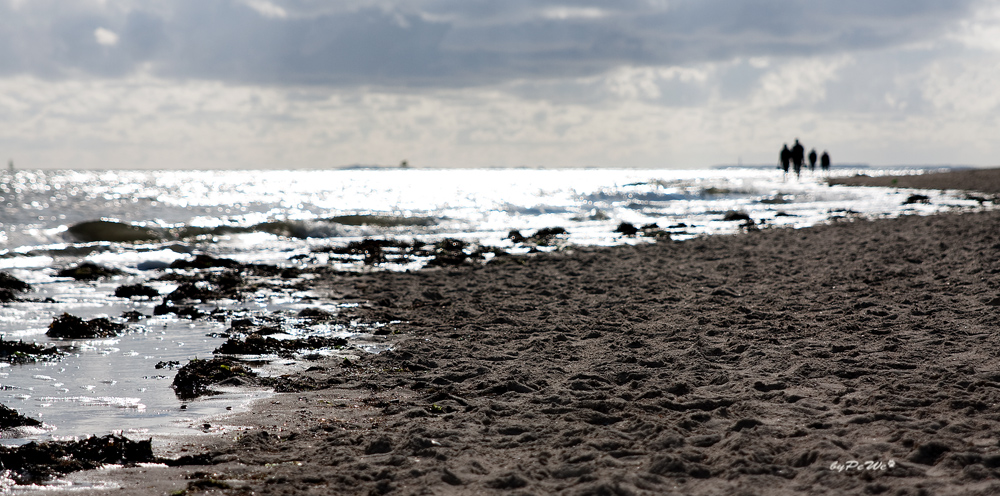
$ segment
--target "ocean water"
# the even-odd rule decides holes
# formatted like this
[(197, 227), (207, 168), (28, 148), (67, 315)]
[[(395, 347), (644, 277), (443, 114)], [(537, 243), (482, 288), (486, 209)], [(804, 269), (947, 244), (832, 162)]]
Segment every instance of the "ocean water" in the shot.
[[(162, 266), (200, 254), (289, 267), (332, 265), (343, 270), (402, 270), (418, 268), (427, 260), (413, 259), (371, 267), (359, 257), (329, 255), (329, 248), (370, 237), (434, 242), (447, 237), (521, 253), (529, 250), (508, 238), (511, 229), (528, 235), (541, 228), (562, 227), (568, 232), (542, 251), (573, 245), (594, 246), (653, 242), (652, 238), (625, 236), (615, 231), (621, 222), (657, 227), (671, 239), (734, 233), (746, 228), (743, 222), (723, 221), (726, 212), (746, 212), (758, 228), (800, 228), (840, 219), (873, 218), (987, 208), (957, 192), (947, 192), (827, 186), (819, 174), (788, 178), (775, 169), (710, 170), (528, 169), (451, 170), (406, 169), (259, 171), (8, 171), (0, 173), (0, 269), (34, 286), (26, 301), (0, 305), (0, 334), (6, 339), (70, 346), (71, 353), (59, 360), (22, 365), (0, 364), (0, 402), (45, 423), (45, 427), (0, 432), (5, 444), (122, 432), (138, 438), (176, 436), (214, 430), (206, 417), (242, 407), (269, 392), (234, 390), (224, 395), (181, 402), (169, 387), (175, 369), (154, 367), (158, 363), (210, 356), (233, 318), (277, 319), (287, 334), (348, 337), (352, 348), (326, 353), (351, 355), (385, 350), (392, 340), (352, 326), (306, 325), (294, 315), (303, 308), (318, 307), (336, 313), (341, 305), (295, 286), (265, 290), (240, 301), (221, 301), (203, 305), (203, 311), (224, 310), (224, 320), (151, 316), (156, 301), (113, 297), (116, 286), (144, 282), (166, 295), (177, 283), (155, 280), (164, 274)], [(100, 340), (58, 340), (45, 337), (48, 324), (65, 312), (87, 319), (102, 316), (118, 319), (125, 310), (150, 314), (123, 336)], [(123, 270), (124, 275), (97, 282), (79, 282), (56, 273), (83, 261)], [(254, 367), (272, 372), (306, 366), (307, 361), (264, 357)], [(916, 193), (927, 196), (926, 202), (906, 203)], [(854, 175), (858, 170), (836, 170), (835, 175)], [(891, 171), (863, 170), (871, 176)]]

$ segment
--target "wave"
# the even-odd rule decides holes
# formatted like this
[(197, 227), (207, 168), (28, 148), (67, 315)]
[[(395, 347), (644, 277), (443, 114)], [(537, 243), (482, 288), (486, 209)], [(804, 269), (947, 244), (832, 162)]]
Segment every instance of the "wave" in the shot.
[(383, 228), (402, 227), (429, 227), (437, 224), (437, 220), (429, 217), (415, 217), (361, 214), (363, 215), (347, 215), (315, 220), (279, 220), (262, 222), (248, 226), (228, 226), (202, 227), (195, 226), (153, 227), (108, 220), (87, 221), (72, 225), (65, 232), (73, 241), (86, 243), (97, 242), (133, 243), (180, 241), (209, 237), (248, 233), (267, 233), (279, 236), (298, 239), (335, 237), (345, 234), (338, 226), (367, 226)]
[(111, 221), (100, 220), (80, 223), (69, 227), (66, 232), (77, 241), (82, 242), (110, 241), (117, 242), (130, 242), (161, 241), (166, 239), (166, 229), (151, 228)]
[(345, 215), (333, 217), (325, 220), (329, 222), (343, 225), (356, 226), (391, 227), (429, 227), (437, 224), (437, 219), (430, 217), (415, 217), (361, 214), (356, 215)]

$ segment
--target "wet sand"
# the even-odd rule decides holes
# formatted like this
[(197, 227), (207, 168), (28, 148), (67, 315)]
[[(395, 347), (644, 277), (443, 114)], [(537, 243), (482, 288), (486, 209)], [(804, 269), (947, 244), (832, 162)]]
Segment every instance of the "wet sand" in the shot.
[(253, 427), (172, 449), (172, 454), (197, 455), (198, 466), (138, 468), (75, 474), (70, 480), (110, 480), (122, 487), (87, 494), (163, 494), (185, 489), (194, 494), (484, 494), (997, 494), (1000, 486), (1000, 212), (979, 212), (873, 221), (848, 221), (802, 230), (761, 230), (738, 235), (606, 249), (579, 249), (531, 257), (508, 257), (484, 266), (428, 269), (412, 273), (328, 274), (319, 284), (333, 298), (363, 301), (353, 317), (365, 321), (399, 320), (400, 341), (393, 351), (351, 362), (322, 362), (308, 372), (288, 377), (282, 389), (289, 391), (220, 423)]

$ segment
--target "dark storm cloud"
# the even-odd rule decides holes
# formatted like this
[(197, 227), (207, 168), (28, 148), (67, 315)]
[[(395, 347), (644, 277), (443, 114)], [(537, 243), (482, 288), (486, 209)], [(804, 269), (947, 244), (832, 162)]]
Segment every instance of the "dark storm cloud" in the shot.
[[(687, 64), (759, 56), (803, 56), (890, 47), (934, 37), (970, 13), (976, 0), (935, 1), (927, 0), (818, 0), (709, 0), (597, 2), (439, 0), (384, 2), (355, 0), (336, 3), (300, 0), (266, 2), (251, 0), (180, 0), (164, 4), (108, 0), (96, 3), (43, 0), (12, 2), (0, 0), (0, 75), (30, 74), (46, 78), (64, 78), (82, 75), (117, 77), (142, 69), (161, 77), (222, 80), (235, 83), (432, 86), (465, 86), (526, 79), (550, 79), (594, 75), (622, 66)], [(94, 33), (100, 27), (118, 35), (117, 43), (99, 43)]]

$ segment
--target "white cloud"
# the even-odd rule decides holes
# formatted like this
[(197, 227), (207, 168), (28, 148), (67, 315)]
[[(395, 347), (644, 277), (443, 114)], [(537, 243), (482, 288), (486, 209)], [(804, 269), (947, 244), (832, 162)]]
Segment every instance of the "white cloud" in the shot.
[(102, 46), (113, 46), (117, 44), (119, 40), (119, 36), (111, 30), (101, 27), (95, 29), (94, 34), (95, 41)]
[(769, 72), (761, 79), (761, 84), (751, 102), (754, 107), (784, 107), (794, 105), (804, 105), (817, 103), (825, 99), (827, 85), (837, 77), (839, 69), (851, 62), (850, 56), (822, 57), (811, 59), (789, 59)]
[(608, 76), (605, 83), (612, 94), (624, 99), (645, 99), (649, 100), (659, 98), (662, 94), (659, 87), (659, 75), (655, 69), (645, 68), (628, 68), (616, 71)]
[[(830, 84), (835, 78), (811, 79), (802, 75), (827, 62), (799, 67), (780, 66), (776, 72), (798, 82), (787, 87), (799, 100), (759, 100), (753, 105), (711, 96), (697, 105), (676, 105), (667, 100), (682, 72), (630, 70), (604, 80), (622, 79), (636, 89), (634, 94), (620, 94), (620, 88), (603, 85), (603, 104), (517, 97), (506, 91), (477, 88), (410, 93), (270, 87), (191, 81), (181, 83), (149, 77), (102, 81), (48, 81), (27, 77), (0, 79), (0, 147), (26, 167), (204, 167), (329, 167), (356, 164), (398, 164), (403, 158), (420, 167), (501, 166), (619, 166), (687, 168), (734, 162), (738, 156), (746, 163), (773, 163), (780, 144), (798, 135), (807, 147), (829, 148), (836, 161), (879, 163), (975, 163), (990, 155), (987, 144), (1000, 129), (995, 112), (973, 112), (952, 102), (963, 88), (940, 90), (939, 113), (905, 115), (820, 111), (809, 104), (817, 95), (801, 89), (811, 84)], [(688, 83), (707, 90), (718, 83), (719, 67), (705, 67)], [(773, 81), (761, 78), (759, 91), (770, 91)], [(986, 82), (991, 74), (983, 72), (979, 80)]]
[(59, 0), (0, 1), (0, 148), (28, 167), (324, 167), (362, 163), (398, 164), (404, 158), (416, 166), (644, 166), (695, 167), (727, 162), (772, 163), (781, 143), (799, 135), (807, 146), (829, 147), (836, 161), (883, 163), (965, 162), (986, 165), (997, 155), (991, 144), (1000, 130), (1000, 96), (994, 31), (1000, 23), (995, 1), (963, 22), (972, 0), (954, 2), (762, 0), (752, 3), (716, 0), (624, 0), (612, 6), (561, 0), (344, 0), (240, 0), (149, 2), (121, 0), (79, 2), (64, 10), (52, 8)]
[(598, 8), (588, 7), (553, 6), (542, 9), (542, 17), (548, 19), (564, 20), (573, 19), (600, 19), (609, 16), (609, 12)]
[(266, 0), (244, 0), (245, 4), (263, 16), (266, 17), (278, 19), (284, 19), (288, 18), (288, 13), (285, 9)]
[(992, 51), (1000, 51), (1000, 6), (991, 3), (978, 10), (972, 17), (961, 22), (950, 36), (968, 47)]
[(602, 77), (603, 84), (610, 96), (627, 100), (642, 100), (655, 102), (675, 96), (680, 92), (685, 90), (691, 92), (707, 91), (711, 69), (708, 65), (697, 67), (668, 67), (664, 68), (642, 67), (633, 67), (623, 68), (612, 72)]
[[(27, 73), (45, 77), (68, 75), (123, 76), (144, 63), (163, 78), (221, 80), (239, 84), (312, 84), (344, 87), (374, 85), (454, 88), (489, 85), (504, 81), (598, 76), (625, 67), (664, 67), (726, 62), (738, 58), (760, 60), (793, 56), (804, 57), (903, 46), (939, 36), (963, 20), (977, 0), (938, 2), (835, 0), (763, 0), (750, 4), (733, 0), (676, 0), (669, 3), (627, 0), (610, 5), (560, 0), (353, 0), (335, 3), (310, 0), (176, 0), (169, 2), (113, 0), (68, 3), (48, 0), (12, 4), (0, 1), (0, 73)], [(105, 47), (116, 42), (127, 49), (112, 52), (91, 46), (78, 46), (80, 25), (91, 32), (95, 23), (103, 29), (97, 37)], [(33, 46), (20, 48), (19, 39), (37, 40)]]
[(922, 88), (923, 95), (938, 111), (968, 116), (983, 115), (995, 115), (1000, 109), (1000, 90), (997, 83), (1000, 79), (1000, 68), (994, 56), (981, 56), (958, 61), (950, 60), (938, 61), (927, 68)]

